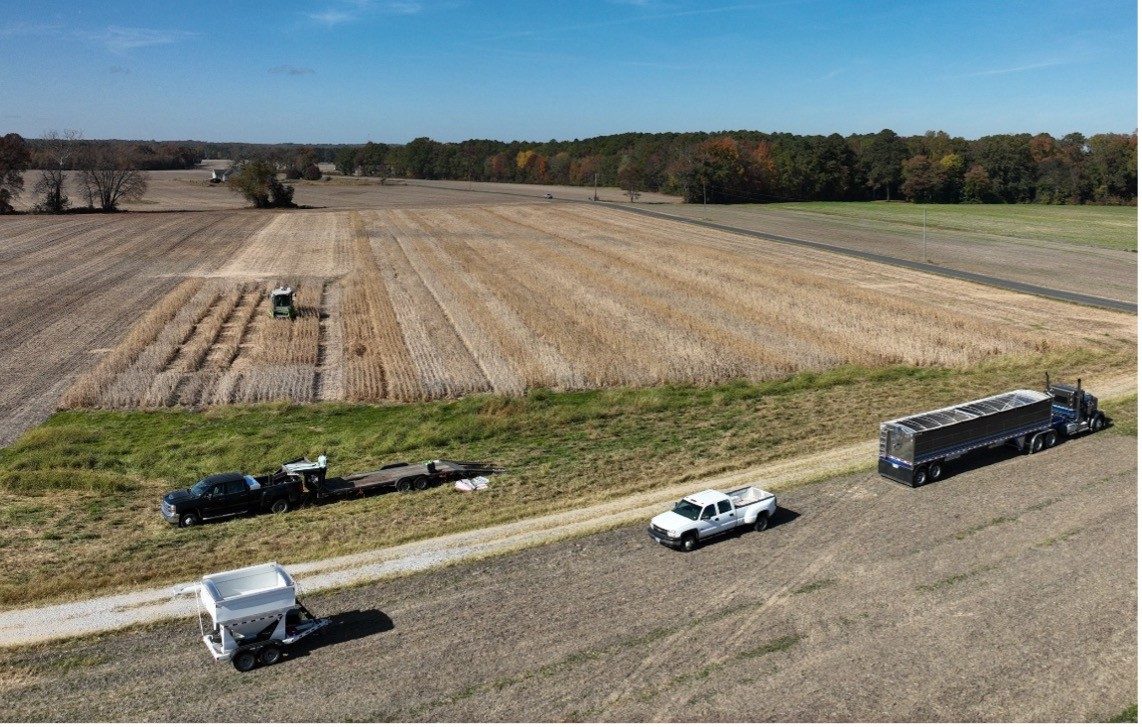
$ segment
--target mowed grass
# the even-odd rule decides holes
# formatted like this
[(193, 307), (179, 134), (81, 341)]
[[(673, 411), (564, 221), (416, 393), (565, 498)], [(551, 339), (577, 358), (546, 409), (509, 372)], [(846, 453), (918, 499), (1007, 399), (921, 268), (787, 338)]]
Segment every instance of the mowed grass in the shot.
[(881, 202), (814, 202), (810, 203), (783, 203), (765, 206), (767, 208), (803, 211), (860, 221), (895, 224), (922, 230), (926, 220), (928, 229), (1001, 236), (1034, 241), (1054, 241), (1131, 251), (1137, 251), (1138, 227), (1137, 207), (1057, 205), (947, 204), (940, 205)]
[[(899, 366), (879, 369), (850, 367), (769, 382), (557, 393), (540, 390), (518, 398), (482, 394), (455, 401), (386, 406), (354, 405), (269, 405), (194, 411), (62, 411), (0, 453), (0, 600), (6, 607), (69, 598), (133, 586), (165, 584), (215, 571), (270, 560), (289, 563), (337, 555), (520, 519), (857, 441), (875, 439), (878, 421), (1011, 388), (1035, 386), (1047, 369), (1060, 380), (1134, 368), (1137, 352), (1124, 348), (1116, 353), (1077, 350), (999, 361), (971, 370)], [(283, 461), (325, 451), (331, 458), (331, 475), (342, 475), (394, 461), (415, 461), (441, 457), (490, 460), (512, 467), (484, 492), (465, 495), (446, 487), (418, 493), (389, 494), (307, 508), (283, 515), (244, 518), (187, 529), (170, 528), (156, 512), (162, 492), (189, 485), (205, 474), (235, 469), (258, 473), (274, 470)]]

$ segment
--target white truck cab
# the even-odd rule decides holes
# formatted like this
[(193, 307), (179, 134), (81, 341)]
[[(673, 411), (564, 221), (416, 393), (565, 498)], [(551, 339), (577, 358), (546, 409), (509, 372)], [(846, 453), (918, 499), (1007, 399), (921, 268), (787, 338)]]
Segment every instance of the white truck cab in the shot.
[(673, 508), (652, 518), (648, 533), (652, 539), (663, 545), (687, 551), (695, 550), (700, 542), (744, 526), (751, 526), (759, 532), (767, 528), (770, 517), (776, 512), (776, 498), (774, 494), (754, 486), (749, 486), (727, 492), (710, 489), (697, 492), (678, 501)]

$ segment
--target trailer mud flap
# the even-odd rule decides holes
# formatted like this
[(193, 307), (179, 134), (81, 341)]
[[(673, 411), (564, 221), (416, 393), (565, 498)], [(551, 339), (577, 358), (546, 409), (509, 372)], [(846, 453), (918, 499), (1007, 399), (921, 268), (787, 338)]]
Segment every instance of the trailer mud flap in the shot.
[(880, 458), (878, 464), (878, 473), (887, 478), (908, 485), (912, 485), (914, 468), (912, 466), (892, 461), (885, 458)]

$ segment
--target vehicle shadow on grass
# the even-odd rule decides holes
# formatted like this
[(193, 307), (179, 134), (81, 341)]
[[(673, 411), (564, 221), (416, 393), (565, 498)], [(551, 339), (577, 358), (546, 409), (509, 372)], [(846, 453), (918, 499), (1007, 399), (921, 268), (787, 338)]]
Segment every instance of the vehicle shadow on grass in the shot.
[(308, 656), (311, 652), (328, 647), (390, 631), (395, 628), (393, 620), (385, 613), (377, 609), (358, 610), (343, 612), (329, 617), (332, 623), (318, 633), (289, 647), (288, 653), (291, 659)]

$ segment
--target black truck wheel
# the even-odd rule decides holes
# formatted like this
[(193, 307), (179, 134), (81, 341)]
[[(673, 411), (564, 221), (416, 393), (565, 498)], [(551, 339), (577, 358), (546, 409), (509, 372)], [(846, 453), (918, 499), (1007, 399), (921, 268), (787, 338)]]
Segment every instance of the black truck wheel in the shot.
[(275, 645), (267, 645), (261, 649), (258, 655), (258, 662), (265, 666), (269, 666), (277, 663), (281, 659), (282, 653), (281, 649)]
[(270, 507), (270, 512), (274, 514), (282, 514), (287, 512), (290, 507), (289, 500), (282, 498), (274, 501)]
[(1090, 427), (1090, 432), (1097, 432), (1104, 428), (1105, 424), (1105, 421), (1102, 415), (1099, 414), (1094, 417), (1091, 422)]
[(232, 663), (235, 669), (241, 672), (247, 672), (255, 668), (257, 661), (257, 657), (254, 652), (247, 649), (236, 652), (232, 658)]
[(914, 471), (912, 481), (912, 487), (920, 487), (924, 485), (928, 482), (928, 473), (926, 468), (920, 467)]
[(1043, 444), (1044, 448), (1054, 447), (1058, 440), (1058, 434), (1053, 430), (1046, 432), (1043, 436)]
[(697, 547), (698, 541), (696, 533), (688, 533), (681, 539), (681, 547), (683, 551), (689, 552), (694, 551)]
[(937, 481), (942, 475), (942, 463), (937, 461), (930, 464), (927, 469), (928, 471), (928, 481)]
[(181, 515), (179, 519), (179, 523), (181, 527), (190, 527), (198, 525), (201, 521), (197, 514), (192, 512), (188, 512)]
[(754, 524), (754, 530), (757, 532), (761, 532), (767, 529), (769, 516), (768, 513), (763, 512), (759, 513)]

